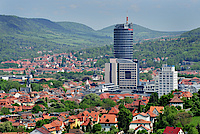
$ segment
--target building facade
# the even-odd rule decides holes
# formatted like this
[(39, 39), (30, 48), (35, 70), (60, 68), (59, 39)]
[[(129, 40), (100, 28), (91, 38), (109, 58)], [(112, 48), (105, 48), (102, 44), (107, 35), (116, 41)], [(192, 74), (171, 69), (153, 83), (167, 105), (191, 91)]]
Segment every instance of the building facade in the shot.
[(165, 64), (162, 65), (162, 70), (158, 72), (158, 74), (156, 80), (155, 79), (156, 85), (155, 84), (156, 88), (156, 90), (158, 93), (159, 98), (161, 96), (169, 93), (173, 90), (178, 89), (178, 73), (179, 72), (175, 71), (175, 66), (172, 66)]
[(125, 59), (110, 59), (110, 63), (106, 63), (105, 66), (105, 83), (114, 83), (115, 85), (119, 85), (119, 88), (122, 89), (136, 89), (138, 84), (138, 70), (137, 63), (131, 60)]
[(115, 85), (119, 85), (119, 89), (136, 89), (138, 85), (139, 81), (139, 77), (138, 62), (133, 60), (133, 25), (131, 22), (129, 25), (128, 20), (128, 16), (125, 24), (118, 24), (115, 26), (114, 33), (114, 54), (115, 58), (111, 59), (110, 58), (110, 63), (106, 63), (105, 66), (105, 83), (114, 83)]
[(128, 17), (127, 16), (127, 20), (125, 24), (118, 24), (115, 26), (114, 33), (114, 54), (115, 58), (122, 59), (128, 59), (133, 60), (133, 25), (131, 22), (129, 25), (128, 21)]

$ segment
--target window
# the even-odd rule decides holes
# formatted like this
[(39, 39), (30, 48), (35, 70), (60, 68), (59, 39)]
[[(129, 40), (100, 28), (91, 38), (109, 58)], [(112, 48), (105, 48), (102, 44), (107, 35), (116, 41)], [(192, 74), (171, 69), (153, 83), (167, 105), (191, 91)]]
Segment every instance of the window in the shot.
[(125, 79), (131, 79), (131, 71), (125, 71)]

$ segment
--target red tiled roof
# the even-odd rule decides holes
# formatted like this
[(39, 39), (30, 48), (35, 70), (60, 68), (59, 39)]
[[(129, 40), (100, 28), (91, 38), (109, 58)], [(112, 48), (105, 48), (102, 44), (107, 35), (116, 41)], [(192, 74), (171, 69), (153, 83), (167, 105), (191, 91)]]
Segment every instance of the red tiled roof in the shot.
[(178, 132), (183, 128), (177, 127), (173, 127), (167, 126), (164, 131), (163, 134), (178, 134)]
[(152, 121), (147, 121), (142, 119), (138, 119), (138, 120), (131, 121), (131, 123), (136, 123), (140, 124), (138, 123), (143, 124), (141, 123), (145, 124), (143, 123), (147, 124), (150, 124), (151, 122)]
[(173, 99), (168, 102), (176, 102), (183, 103), (183, 101), (176, 96), (175, 96), (172, 98)]
[[(87, 126), (89, 124), (90, 120), (91, 119), (87, 119), (84, 123), (81, 124), (81, 126)], [(92, 123), (91, 122), (91, 124), (92, 124)]]
[(162, 106), (150, 106), (150, 112), (153, 112), (154, 108), (155, 109), (160, 113), (162, 113), (161, 109), (162, 110), (164, 110), (164, 107)]
[(136, 128), (134, 129), (136, 130), (140, 128), (141, 127), (142, 127), (146, 130), (149, 131), (147, 130), (151, 130), (150, 129), (146, 127), (142, 124)]
[(50, 132), (44, 128), (42, 127), (40, 128), (36, 128), (37, 130), (44, 134), (49, 134)]
[(148, 111), (147, 113), (151, 116), (149, 117), (157, 117), (159, 115), (157, 115), (152, 112)]
[(139, 106), (139, 101), (141, 101), (140, 105), (147, 105), (148, 101), (149, 100), (145, 100), (145, 102), (144, 102), (141, 100), (135, 100), (137, 101), (133, 101), (131, 104), (134, 106)]
[(101, 117), (100, 123), (105, 123), (103, 124), (108, 123), (108, 124), (111, 123), (117, 123), (117, 119), (116, 115), (112, 114), (103, 114)]
[(188, 98), (192, 97), (194, 95), (192, 93), (188, 92), (183, 92), (182, 96)]
[(110, 111), (107, 113), (112, 114), (116, 114), (116, 116), (119, 112), (119, 109), (115, 107), (112, 107)]
[(102, 109), (98, 111), (101, 113), (105, 113), (109, 112), (105, 109)]

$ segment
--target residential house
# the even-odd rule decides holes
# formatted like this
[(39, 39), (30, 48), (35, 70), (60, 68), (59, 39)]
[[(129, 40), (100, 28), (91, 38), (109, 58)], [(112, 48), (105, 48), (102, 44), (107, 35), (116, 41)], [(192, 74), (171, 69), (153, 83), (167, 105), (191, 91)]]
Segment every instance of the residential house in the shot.
[(159, 115), (161, 113), (162, 114), (164, 110), (164, 107), (162, 106), (150, 106), (150, 108), (149, 112), (151, 112), (157, 115)]
[(191, 99), (193, 95), (193, 94), (187, 91), (186, 92), (180, 91), (175, 91), (171, 94), (178, 96), (178, 98), (182, 98)]
[(29, 133), (32, 134), (51, 134), (51, 132), (47, 130), (45, 129), (47, 128), (42, 127), (41, 128), (37, 128), (31, 132)]
[(149, 111), (145, 113), (144, 112), (140, 113), (134, 113), (133, 111), (133, 118), (131, 122), (130, 123), (129, 129), (134, 129), (136, 132), (140, 130), (146, 130), (148, 133), (153, 132), (153, 125), (154, 121), (157, 116), (157, 115), (152, 112)]
[(70, 129), (73, 129), (75, 126), (75, 129), (78, 125), (80, 128), (80, 121), (76, 115), (71, 115), (73, 116), (69, 116), (67, 119), (67, 122), (65, 122), (69, 124), (67, 125), (70, 125)]
[(108, 114), (113, 114), (117, 115), (119, 113), (119, 109), (116, 107), (112, 107), (110, 111), (109, 110)]
[(173, 100), (168, 101), (170, 102), (170, 106), (172, 106), (172, 105), (176, 107), (180, 106), (183, 110), (183, 101), (179, 98), (177, 97), (179, 96), (175, 96), (171, 99)]
[(68, 134), (84, 134), (84, 132), (82, 130), (78, 129), (71, 129), (70, 128), (69, 133), (65, 133)]
[(114, 114), (103, 114), (101, 117), (100, 124), (102, 128), (102, 130), (104, 130), (106, 132), (111, 130), (111, 126), (113, 126), (117, 127), (117, 121), (118, 123), (117, 118), (118, 117)]
[(64, 127), (65, 127), (63, 122), (58, 120), (53, 121), (52, 123), (43, 125), (42, 127), (49, 131), (50, 132), (54, 134), (62, 134), (63, 130), (64, 132)]
[(183, 132), (182, 128), (178, 127), (173, 127), (167, 126), (164, 131), (163, 134), (184, 134), (184, 130)]
[(135, 134), (137, 134), (138, 131), (140, 130), (140, 131), (144, 130), (148, 132), (148, 134), (150, 133), (150, 129), (141, 124), (141, 126), (140, 124), (137, 128), (133, 129), (135, 130)]

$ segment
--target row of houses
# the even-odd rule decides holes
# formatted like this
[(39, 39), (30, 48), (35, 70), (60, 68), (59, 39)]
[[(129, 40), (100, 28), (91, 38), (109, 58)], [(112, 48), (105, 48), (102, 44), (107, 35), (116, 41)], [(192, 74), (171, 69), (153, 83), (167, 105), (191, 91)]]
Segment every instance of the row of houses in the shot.
[[(64, 125), (66, 125), (70, 126), (70, 129), (76, 128), (78, 125), (82, 131), (83, 130), (87, 127), (86, 126), (90, 125), (92, 126), (96, 124), (100, 124), (102, 128), (102, 132), (103, 131), (107, 132), (110, 131), (112, 126), (118, 127), (117, 122), (118, 124), (117, 117), (118, 112), (119, 114), (119, 109), (116, 107), (112, 107), (110, 111), (108, 112), (107, 110), (103, 109), (97, 110), (99, 111), (95, 111), (87, 112), (89, 111), (84, 111), (76, 115), (72, 115), (63, 120), (59, 118), (57, 119), (59, 120), (57, 124), (60, 124), (59, 128), (55, 126), (53, 122), (49, 124), (44, 125), (40, 128), (35, 129), (32, 133), (35, 133), (39, 131), (41, 134), (43, 130), (44, 129), (50, 133), (53, 133), (54, 131), (58, 131), (55, 133), (62, 133), (60, 132), (64, 130)], [(148, 133), (153, 132), (153, 124), (156, 118), (159, 114), (163, 112), (164, 107), (160, 106), (152, 106), (148, 112), (144, 113), (136, 113), (136, 110), (133, 110), (132, 114), (133, 116), (132, 120), (130, 123), (129, 129), (133, 129), (137, 134), (137, 131), (142, 130), (146, 130)], [(53, 130), (52, 128), (54, 125), (54, 129)], [(58, 129), (56, 130), (55, 130), (56, 128)]]

